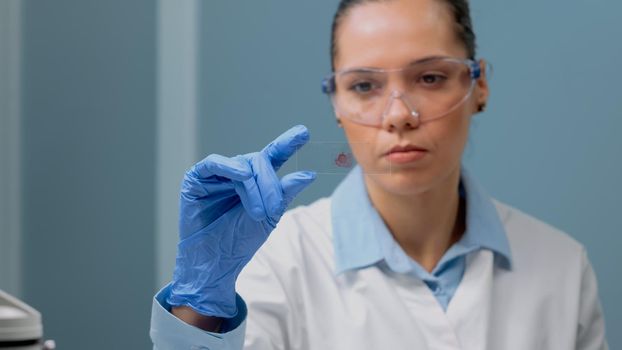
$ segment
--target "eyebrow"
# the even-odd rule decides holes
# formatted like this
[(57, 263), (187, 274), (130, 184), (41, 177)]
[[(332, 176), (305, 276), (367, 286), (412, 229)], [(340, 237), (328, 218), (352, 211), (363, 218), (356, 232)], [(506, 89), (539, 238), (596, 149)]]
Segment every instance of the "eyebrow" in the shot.
[(439, 55), (434, 55), (432, 56), (427, 56), (423, 58), (418, 59), (410, 62), (407, 66), (410, 66), (424, 62), (425, 62), (437, 59), (450, 58), (449, 56)]
[[(365, 72), (374, 71), (378, 71), (382, 70), (383, 71), (395, 69), (401, 69), (399, 68), (387, 68), (389, 69), (374, 67), (353, 67), (351, 68), (346, 68), (338, 71), (334, 73), (356, 72), (359, 71)], [(425, 62), (437, 59), (448, 58), (451, 56), (437, 55), (431, 55), (433, 56), (428, 56), (414, 60), (410, 62), (404, 67), (408, 67)]]

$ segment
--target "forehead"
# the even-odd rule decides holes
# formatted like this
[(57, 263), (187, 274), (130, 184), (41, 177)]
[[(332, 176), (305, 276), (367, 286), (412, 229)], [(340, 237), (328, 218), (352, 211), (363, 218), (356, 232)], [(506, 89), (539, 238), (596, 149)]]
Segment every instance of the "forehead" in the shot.
[(351, 8), (341, 22), (336, 34), (337, 44), (337, 55), (335, 59), (335, 70), (357, 67), (395, 68), (403, 66), (414, 60), (430, 56), (450, 56), (461, 57), (466, 55), (465, 49), (456, 36), (454, 20), (449, 7), (443, 0), (396, 0), (365, 3)]

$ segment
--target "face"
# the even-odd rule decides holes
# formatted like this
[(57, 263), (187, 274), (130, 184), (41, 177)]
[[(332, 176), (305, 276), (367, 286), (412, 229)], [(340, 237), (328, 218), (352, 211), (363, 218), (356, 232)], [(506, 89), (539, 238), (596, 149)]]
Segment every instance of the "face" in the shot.
[[(418, 194), (437, 186), (452, 175), (459, 173), (461, 157), (466, 144), (471, 118), (481, 104), (486, 102), (489, 90), (483, 73), (468, 100), (443, 118), (417, 124), (401, 99), (394, 99), (380, 127), (357, 124), (346, 118), (339, 118), (356, 159), (365, 172), (368, 185), (399, 195)], [(373, 2), (355, 6), (343, 17), (336, 34), (337, 52), (334, 63), (336, 71), (358, 67), (370, 67), (388, 69), (403, 67), (413, 61), (432, 56), (445, 56), (467, 59), (466, 48), (456, 35), (453, 16), (448, 5), (439, 0), (395, 0), (387, 2)], [(418, 159), (411, 161), (406, 153), (386, 155), (394, 146), (413, 145), (428, 150)], [(485, 64), (482, 60), (479, 65), (484, 73)]]

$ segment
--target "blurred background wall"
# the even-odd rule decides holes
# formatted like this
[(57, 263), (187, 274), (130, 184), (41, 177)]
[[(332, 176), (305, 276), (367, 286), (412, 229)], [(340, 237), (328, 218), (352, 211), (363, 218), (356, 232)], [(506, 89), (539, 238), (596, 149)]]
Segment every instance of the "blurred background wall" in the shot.
[(156, 142), (156, 1), (109, 1), (81, 0), (23, 1), (21, 5), (20, 45), (21, 49), (20, 179), (21, 185), (21, 274), (20, 297), (43, 313), (46, 336), (57, 340), (61, 349), (147, 349), (150, 344), (148, 337), (150, 304), (155, 285), (155, 185), (154, 181)]
[(21, 270), (19, 262), (21, 258), (21, 206), (20, 177), (19, 168), (20, 158), (19, 147), (21, 134), (20, 129), (20, 85), (21, 23), (21, 7), (16, 0), (0, 1), (0, 287), (11, 294), (19, 294)]
[[(79, 349), (150, 348), (148, 333), (152, 294), (170, 279), (175, 255), (178, 186), (185, 168), (211, 152), (232, 155), (259, 149), (289, 126), (302, 123), (309, 127), (313, 141), (346, 141), (336, 125), (327, 99), (320, 93), (320, 81), (330, 70), (328, 54), (330, 21), (338, 1), (294, 2), (283, 0), (233, 2), (219, 1), (189, 1), (0, 0), (0, 233), (0, 288), (12, 291), (43, 312), (47, 337), (56, 339), (62, 349)], [(617, 297), (622, 294), (621, 259), (615, 248), (622, 243), (616, 218), (622, 192), (615, 182), (622, 177), (620, 156), (622, 123), (621, 69), (622, 46), (613, 39), (622, 35), (615, 16), (622, 6), (613, 0), (594, 2), (571, 0), (563, 2), (471, 0), (480, 55), (493, 63), (492, 93), (488, 111), (476, 117), (464, 162), (493, 196), (568, 232), (585, 245), (598, 276), (611, 349), (622, 348), (622, 307)], [(330, 194), (342, 175), (323, 175), (294, 202), (301, 205)]]

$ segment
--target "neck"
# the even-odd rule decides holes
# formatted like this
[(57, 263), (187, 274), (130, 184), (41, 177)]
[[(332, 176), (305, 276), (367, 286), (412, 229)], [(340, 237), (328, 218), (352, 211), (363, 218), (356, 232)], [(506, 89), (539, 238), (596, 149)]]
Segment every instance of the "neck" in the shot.
[(365, 180), (371, 201), (397, 242), (407, 254), (428, 271), (432, 271), (443, 255), (452, 244), (459, 240), (465, 229), (465, 206), (464, 199), (459, 197), (458, 188), (460, 177), (460, 167), (440, 183), (425, 191), (417, 194), (403, 195), (389, 192), (379, 187), (373, 180), (366, 176)]

